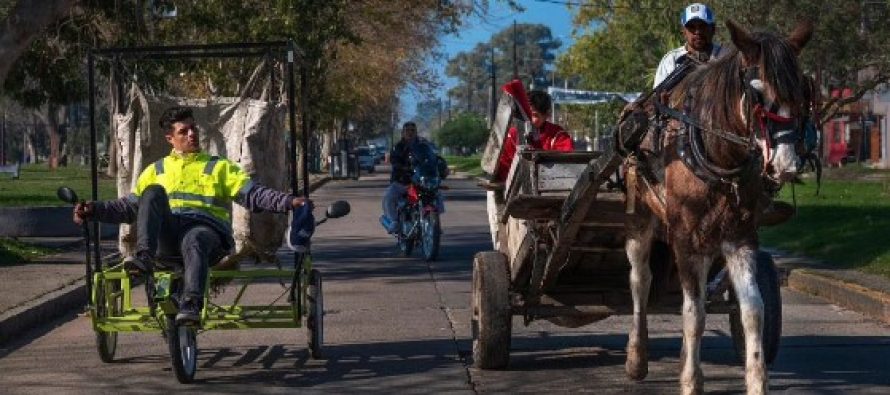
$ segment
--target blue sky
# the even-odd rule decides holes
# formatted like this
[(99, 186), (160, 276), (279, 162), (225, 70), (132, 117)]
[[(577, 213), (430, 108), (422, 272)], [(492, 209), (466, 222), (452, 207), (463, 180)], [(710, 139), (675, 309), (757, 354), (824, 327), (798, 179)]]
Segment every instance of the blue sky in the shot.
[[(544, 24), (550, 27), (553, 35), (563, 41), (562, 51), (572, 44), (571, 33), (572, 29), (571, 18), (571, 13), (565, 5), (533, 0), (521, 0), (517, 1), (526, 9), (520, 12), (514, 11), (499, 1), (494, 1), (487, 17), (483, 20), (476, 18), (471, 18), (459, 35), (449, 35), (442, 38), (440, 50), (450, 58), (458, 53), (471, 50), (476, 44), (489, 41), (490, 37), (504, 29), (512, 26), (514, 20), (518, 23), (535, 23)], [(411, 119), (414, 115), (416, 103), (427, 98), (419, 97), (417, 93), (409, 89), (401, 94), (401, 112), (400, 117), (403, 121)], [(446, 61), (436, 63), (435, 67), (441, 79), (445, 84), (440, 96), (444, 98), (444, 91), (456, 85), (455, 81), (446, 77), (444, 73)]]

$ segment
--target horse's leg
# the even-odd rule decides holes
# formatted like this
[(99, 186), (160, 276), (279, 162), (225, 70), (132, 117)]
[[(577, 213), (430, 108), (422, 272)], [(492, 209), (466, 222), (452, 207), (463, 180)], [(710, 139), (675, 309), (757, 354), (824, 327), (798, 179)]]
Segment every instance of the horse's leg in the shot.
[(633, 302), (633, 326), (630, 332), (627, 347), (626, 373), (632, 380), (643, 380), (648, 374), (648, 348), (647, 307), (652, 276), (649, 261), (654, 232), (655, 223), (654, 218), (646, 219), (643, 226), (629, 227), (626, 242), (626, 253), (631, 266), (630, 277), (630, 286)]
[(764, 307), (759, 288), (756, 282), (756, 249), (746, 245), (741, 246), (727, 242), (722, 245), (727, 266), (739, 305), (745, 340), (745, 365), (747, 394), (762, 394), (768, 391), (768, 377), (763, 355), (762, 336)]
[(705, 297), (706, 277), (713, 258), (699, 255), (685, 257), (675, 253), (678, 263), (678, 270), (683, 290), (683, 347), (681, 353), (681, 371), (680, 378), (682, 394), (703, 394), (703, 375), (700, 365), (700, 345), (704, 330), (706, 314), (704, 305)]

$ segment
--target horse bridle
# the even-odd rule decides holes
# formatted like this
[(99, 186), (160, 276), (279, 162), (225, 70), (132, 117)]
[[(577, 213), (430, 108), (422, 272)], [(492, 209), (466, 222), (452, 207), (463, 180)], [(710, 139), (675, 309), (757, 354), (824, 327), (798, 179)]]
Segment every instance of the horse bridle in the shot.
[(764, 150), (764, 173), (766, 169), (766, 165), (770, 163), (772, 159), (771, 155), (772, 149), (780, 144), (794, 144), (802, 140), (798, 119), (793, 116), (786, 117), (779, 114), (780, 106), (776, 103), (765, 98), (762, 92), (754, 87), (754, 81), (760, 80), (759, 65), (741, 69), (741, 77), (744, 82), (746, 107), (746, 127), (750, 132), (752, 143), (756, 143), (755, 139), (759, 135), (766, 146)]
[[(797, 127), (797, 119), (793, 117), (786, 117), (779, 114), (780, 106), (776, 103), (766, 99), (764, 95), (754, 87), (753, 82), (760, 79), (759, 66), (755, 66), (742, 69), (740, 77), (743, 81), (745, 92), (744, 98), (746, 110), (746, 130), (750, 131), (747, 138), (720, 130), (706, 127), (688, 115), (691, 111), (692, 97), (691, 93), (686, 96), (683, 113), (674, 109), (655, 99), (657, 111), (684, 123), (686, 131), (678, 136), (677, 150), (686, 165), (700, 178), (706, 181), (734, 185), (752, 169), (758, 158), (762, 158), (762, 175), (766, 175), (767, 167), (771, 160), (772, 147), (785, 143), (796, 143), (802, 139)], [(702, 133), (707, 133), (744, 148), (750, 152), (746, 161), (735, 168), (727, 169), (713, 163), (707, 156), (702, 138)], [(757, 140), (758, 134), (767, 145), (763, 148)]]

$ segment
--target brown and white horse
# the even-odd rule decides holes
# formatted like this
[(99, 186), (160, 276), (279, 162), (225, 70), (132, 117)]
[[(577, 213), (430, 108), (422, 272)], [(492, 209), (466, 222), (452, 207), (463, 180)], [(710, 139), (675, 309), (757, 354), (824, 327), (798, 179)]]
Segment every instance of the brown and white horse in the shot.
[[(627, 188), (636, 188), (641, 197), (637, 200), (635, 213), (628, 217), (626, 252), (631, 265), (630, 281), (634, 313), (627, 349), (626, 373), (633, 379), (642, 380), (648, 372), (646, 310), (652, 278), (649, 257), (657, 227), (663, 226), (664, 240), (670, 247), (682, 288), (683, 347), (681, 353), (680, 381), (682, 394), (703, 393), (703, 377), (700, 365), (700, 345), (705, 323), (705, 285), (712, 262), (723, 256), (739, 304), (746, 346), (745, 380), (749, 395), (768, 392), (768, 380), (762, 343), (763, 303), (756, 281), (757, 222), (765, 204), (764, 191), (770, 180), (786, 180), (796, 172), (795, 134), (797, 127), (792, 120), (800, 115), (805, 105), (805, 84), (796, 57), (812, 35), (812, 25), (802, 21), (786, 39), (767, 32), (750, 32), (729, 20), (727, 26), (737, 50), (693, 72), (671, 92), (670, 108), (686, 114), (684, 129), (666, 133), (663, 158), (664, 180), (659, 186), (641, 180)], [(694, 151), (691, 161), (683, 158), (683, 151)]]

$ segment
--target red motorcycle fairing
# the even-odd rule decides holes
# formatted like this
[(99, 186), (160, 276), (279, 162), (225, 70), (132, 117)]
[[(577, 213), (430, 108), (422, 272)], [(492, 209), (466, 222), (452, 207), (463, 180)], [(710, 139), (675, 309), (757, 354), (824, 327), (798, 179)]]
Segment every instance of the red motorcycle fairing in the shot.
[(407, 191), (407, 200), (409, 204), (413, 205), (418, 203), (419, 201), (419, 194), (417, 189), (414, 184), (409, 184)]

